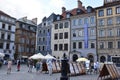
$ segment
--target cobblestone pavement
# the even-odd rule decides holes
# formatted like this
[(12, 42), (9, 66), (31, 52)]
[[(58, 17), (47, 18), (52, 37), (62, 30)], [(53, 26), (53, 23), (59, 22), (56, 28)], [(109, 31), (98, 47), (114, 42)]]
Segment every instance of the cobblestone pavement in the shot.
[[(41, 73), (40, 74), (36, 73), (35, 69), (34, 68), (32, 73), (28, 73), (27, 70), (28, 72), (28, 67), (26, 65), (22, 65), (21, 67), (21, 71), (19, 72), (16, 71), (16, 65), (14, 65), (12, 66), (12, 70), (11, 74), (7, 74), (6, 72), (7, 70), (7, 66), (5, 65), (3, 65), (1, 69), (0, 67), (0, 80), (60, 80), (61, 74), (59, 73), (52, 74), (51, 77), (49, 74)], [(83, 75), (71, 77), (70, 78), (69, 80), (97, 80), (98, 75), (92, 74), (90, 75)]]

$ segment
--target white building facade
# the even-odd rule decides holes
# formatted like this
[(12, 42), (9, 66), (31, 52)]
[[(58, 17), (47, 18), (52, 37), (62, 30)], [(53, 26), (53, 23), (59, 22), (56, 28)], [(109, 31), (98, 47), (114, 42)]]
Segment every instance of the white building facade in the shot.
[(66, 57), (69, 57), (70, 45), (70, 20), (68, 19), (61, 19), (61, 15), (59, 15), (58, 14), (57, 19), (54, 23), (54, 26), (52, 28), (51, 43), (52, 55), (59, 59), (61, 59), (62, 58), (64, 53), (68, 56)]
[(14, 44), (15, 40), (15, 30), (16, 26), (15, 25), (15, 21), (16, 19), (12, 17), (1, 11), (0, 12), (0, 52), (5, 54), (4, 60), (5, 59), (10, 59), (8, 58), (13, 59), (14, 59), (15, 47), (15, 42)]

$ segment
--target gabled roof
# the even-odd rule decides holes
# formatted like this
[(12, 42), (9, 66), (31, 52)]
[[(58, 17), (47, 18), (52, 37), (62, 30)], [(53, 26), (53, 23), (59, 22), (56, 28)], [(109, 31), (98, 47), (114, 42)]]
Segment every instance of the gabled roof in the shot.
[(25, 23), (36, 26), (38, 25), (36, 24), (31, 20), (26, 19), (22, 18), (21, 18), (16, 21), (19, 21)]
[[(77, 12), (77, 10), (80, 8), (75, 8), (71, 10), (68, 10), (62, 13), (61, 15), (63, 18), (61, 19), (65, 19), (67, 14), (68, 13), (69, 13), (73, 16), (78, 15)], [(86, 13), (86, 11), (81, 9), (80, 10), (82, 11), (81, 14)]]
[(14, 18), (4, 12), (0, 10), (0, 15), (5, 15), (3, 16), (9, 17), (15, 19), (17, 18)]

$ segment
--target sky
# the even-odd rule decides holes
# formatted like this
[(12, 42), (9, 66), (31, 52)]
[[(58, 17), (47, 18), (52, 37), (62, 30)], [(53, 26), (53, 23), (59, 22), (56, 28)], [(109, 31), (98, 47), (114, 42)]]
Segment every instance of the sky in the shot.
[[(41, 23), (41, 20), (44, 19), (42, 18), (46, 16), (47, 18), (50, 14), (54, 13), (57, 14), (61, 14), (62, 9), (60, 8), (64, 7), (67, 9), (65, 10), (70, 10), (77, 7), (77, 1), (79, 0), (0, 0), (0, 10), (8, 14), (13, 17), (17, 18), (17, 19), (27, 16), (27, 17), (30, 21), (33, 18), (38, 18), (38, 24)], [(81, 1), (83, 5), (83, 6), (87, 7), (88, 6), (96, 7), (104, 5), (103, 4), (103, 0), (81, 0)]]

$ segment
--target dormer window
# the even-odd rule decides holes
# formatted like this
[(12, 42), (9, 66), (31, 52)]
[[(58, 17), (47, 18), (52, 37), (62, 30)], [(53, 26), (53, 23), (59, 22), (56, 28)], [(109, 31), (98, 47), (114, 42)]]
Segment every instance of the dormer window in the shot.
[(44, 23), (44, 26), (46, 26), (46, 23)]
[(67, 12), (66, 18), (70, 18), (70, 14), (68, 13)]
[(57, 16), (57, 20), (60, 20), (60, 16)]
[(80, 14), (81, 13), (81, 9), (77, 9), (77, 14)]

